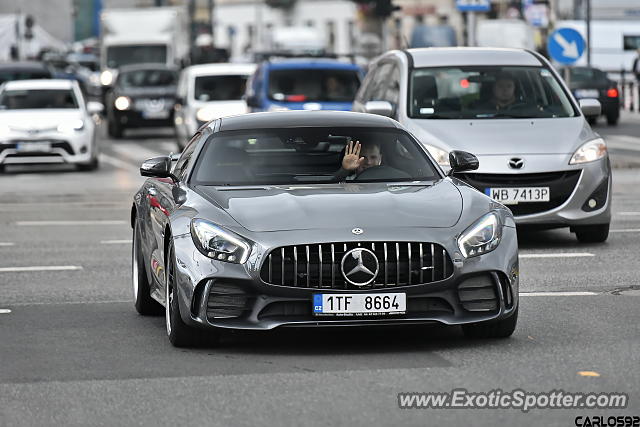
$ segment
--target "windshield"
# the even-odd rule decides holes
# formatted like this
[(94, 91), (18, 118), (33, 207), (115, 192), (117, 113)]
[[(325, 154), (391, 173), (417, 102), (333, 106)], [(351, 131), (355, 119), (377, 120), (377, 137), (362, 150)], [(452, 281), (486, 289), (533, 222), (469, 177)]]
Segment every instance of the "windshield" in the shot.
[(168, 70), (158, 70), (148, 69), (146, 70), (141, 70), (129, 71), (119, 74), (118, 79), (118, 85), (122, 87), (162, 87), (175, 85), (176, 77), (176, 73)]
[(541, 67), (494, 66), (490, 67), (468, 66), (469, 67), (424, 68), (413, 70), (411, 77), (410, 102), (410, 117), (422, 119), (480, 119), (503, 118), (540, 118), (575, 117), (577, 113), (557, 80), (548, 69)]
[(72, 90), (68, 89), (40, 89), (36, 90), (11, 90), (3, 91), (0, 97), (0, 109), (78, 109), (78, 104), (76, 98)]
[(167, 45), (128, 45), (126, 46), (112, 46), (107, 48), (107, 66), (110, 68), (117, 68), (124, 65), (148, 63), (160, 63), (165, 64), (167, 59)]
[(570, 83), (584, 83), (603, 82), (607, 82), (608, 78), (606, 73), (598, 69), (590, 68), (574, 67), (576, 68), (570, 68)]
[[(441, 178), (439, 172), (418, 144), (405, 131), (385, 128), (336, 128), (320, 127), (313, 128), (262, 129), (222, 132), (210, 136), (197, 162), (193, 176), (195, 184), (216, 185), (285, 185), (330, 183), (345, 181), (366, 182), (430, 181)], [(347, 145), (355, 146), (357, 140), (361, 142), (359, 157), (365, 158), (358, 167), (348, 170), (342, 167)]]
[(202, 76), (196, 77), (195, 82), (194, 98), (200, 101), (213, 101), (240, 100), (245, 92), (245, 88), (248, 76), (242, 75), (230, 75), (226, 76), (220, 75), (214, 76)]
[(358, 89), (360, 82), (357, 70), (315, 69), (289, 69), (285, 70), (277, 69), (269, 72), (269, 97), (273, 100), (283, 102), (352, 102)]
[(40, 71), (36, 70), (31, 71), (29, 70), (20, 70), (18, 71), (0, 71), (0, 84), (1, 84), (7, 81), (19, 80), (36, 79), (47, 79), (51, 78), (51, 73), (45, 70)]

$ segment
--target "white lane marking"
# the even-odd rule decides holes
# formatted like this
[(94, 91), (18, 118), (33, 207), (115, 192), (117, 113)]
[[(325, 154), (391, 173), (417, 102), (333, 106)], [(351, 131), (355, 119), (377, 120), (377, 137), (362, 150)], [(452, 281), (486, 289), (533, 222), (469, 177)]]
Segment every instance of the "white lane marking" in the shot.
[(626, 216), (640, 216), (640, 212), (618, 212), (617, 215)]
[(613, 229), (609, 231), (613, 233), (620, 233), (627, 232), (631, 233), (632, 232), (640, 232), (640, 229)]
[(571, 253), (565, 252), (567, 253), (531, 253), (519, 254), (519, 258), (562, 258), (583, 257), (591, 257), (596, 256), (592, 253), (582, 252)]
[(0, 267), (0, 273), (7, 272), (23, 272), (46, 271), (70, 271), (81, 270), (84, 268), (81, 266), (66, 265), (68, 266), (34, 266), (12, 267)]
[(121, 160), (103, 153), (98, 156), (101, 163), (102, 162), (108, 164), (117, 168), (126, 170), (135, 173), (139, 173), (139, 169), (133, 165)]
[(79, 300), (75, 301), (50, 302), (25, 302), (11, 303), (12, 306), (29, 306), (52, 305), (67, 305), (90, 304), (100, 304), (123, 303), (130, 303), (132, 300), (103, 300), (99, 301), (85, 300)]
[(13, 242), (0, 242), (0, 247), (6, 247), (13, 246), (16, 244)]
[(65, 226), (88, 225), (122, 225), (127, 223), (127, 221), (119, 220), (94, 220), (72, 221), (55, 221), (19, 221), (15, 222), (15, 225), (20, 226)]
[(104, 240), (99, 242), (102, 244), (107, 244), (105, 245), (116, 244), (128, 244), (132, 243), (132, 240), (130, 239), (126, 240)]
[(0, 309), (0, 314), (10, 314), (12, 311), (9, 309)]
[(568, 291), (564, 292), (560, 291), (558, 292), (520, 292), (519, 295), (522, 296), (540, 296), (544, 297), (549, 296), (588, 296), (599, 295), (595, 292), (585, 291)]

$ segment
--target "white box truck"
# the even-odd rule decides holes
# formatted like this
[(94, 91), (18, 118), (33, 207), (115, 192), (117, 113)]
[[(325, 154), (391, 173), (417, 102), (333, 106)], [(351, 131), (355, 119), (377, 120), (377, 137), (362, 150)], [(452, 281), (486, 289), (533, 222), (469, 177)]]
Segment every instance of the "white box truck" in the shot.
[(156, 7), (148, 8), (106, 9), (101, 12), (101, 72), (100, 81), (105, 86), (109, 86), (113, 81), (117, 69), (124, 65), (144, 63), (160, 63), (172, 66), (179, 66), (185, 64), (189, 56), (189, 29), (186, 11), (179, 7)]

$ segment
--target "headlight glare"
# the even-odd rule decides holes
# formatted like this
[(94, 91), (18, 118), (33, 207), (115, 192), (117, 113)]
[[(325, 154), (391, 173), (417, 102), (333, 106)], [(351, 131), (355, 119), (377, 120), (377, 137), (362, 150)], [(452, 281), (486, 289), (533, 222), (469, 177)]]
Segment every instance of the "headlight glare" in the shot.
[(590, 162), (600, 159), (606, 156), (607, 152), (607, 147), (605, 142), (602, 138), (599, 138), (589, 141), (581, 146), (573, 155), (569, 163), (570, 164), (578, 164)]
[(125, 96), (120, 96), (115, 99), (114, 104), (115, 108), (122, 111), (123, 110), (127, 110), (129, 109), (131, 105), (131, 99)]
[(242, 264), (246, 262), (250, 253), (251, 247), (249, 242), (234, 234), (208, 221), (201, 219), (193, 219), (191, 223), (191, 235), (195, 245), (201, 253), (210, 258), (226, 262)]
[(197, 110), (196, 115), (197, 120), (201, 121), (202, 122), (208, 122), (217, 118), (217, 116), (216, 111), (211, 108), (207, 107), (204, 107)]
[(428, 144), (424, 144), (427, 149), (436, 162), (441, 166), (450, 167), (449, 158), (449, 153), (446, 151), (434, 146)]
[(462, 233), (458, 239), (458, 247), (465, 258), (481, 255), (495, 249), (498, 245), (501, 238), (502, 226), (497, 215), (492, 212), (482, 217)]
[(100, 75), (100, 83), (104, 86), (109, 86), (113, 83), (114, 77), (113, 72), (112, 72), (108, 70), (104, 70)]

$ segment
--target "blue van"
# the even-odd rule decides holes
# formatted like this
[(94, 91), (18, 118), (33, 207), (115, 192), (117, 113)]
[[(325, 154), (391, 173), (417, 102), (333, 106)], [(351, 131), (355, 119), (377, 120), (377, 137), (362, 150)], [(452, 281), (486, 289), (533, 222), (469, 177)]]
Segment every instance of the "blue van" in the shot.
[(266, 60), (260, 64), (248, 83), (245, 98), (250, 112), (291, 110), (337, 110), (350, 111), (353, 100), (362, 80), (363, 70), (356, 64), (328, 58), (297, 58), (291, 59)]

